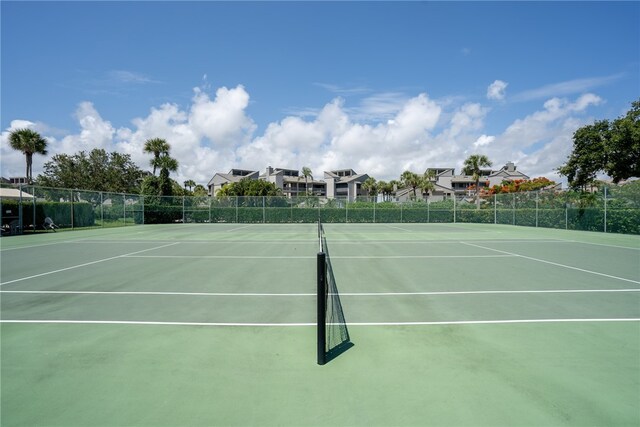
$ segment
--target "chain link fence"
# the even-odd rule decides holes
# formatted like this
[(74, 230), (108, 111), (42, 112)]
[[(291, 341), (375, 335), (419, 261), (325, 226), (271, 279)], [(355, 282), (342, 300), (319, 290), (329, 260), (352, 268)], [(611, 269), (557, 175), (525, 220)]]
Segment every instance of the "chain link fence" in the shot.
[(484, 223), (633, 234), (640, 234), (640, 185), (604, 187), (597, 192), (544, 191), (498, 194), (487, 196), (460, 195), (444, 200), (424, 200), (400, 202), (382, 201), (376, 198), (359, 198), (354, 201), (339, 198), (329, 199), (310, 196), (297, 198), (279, 197), (229, 197), (223, 198), (174, 196), (164, 197), (39, 187), (27, 185), (9, 187), (5, 185), (0, 200), (3, 235), (46, 231), (44, 218), (49, 218), (61, 229), (120, 227), (140, 224), (181, 223), (313, 223), (319, 220), (326, 223)]

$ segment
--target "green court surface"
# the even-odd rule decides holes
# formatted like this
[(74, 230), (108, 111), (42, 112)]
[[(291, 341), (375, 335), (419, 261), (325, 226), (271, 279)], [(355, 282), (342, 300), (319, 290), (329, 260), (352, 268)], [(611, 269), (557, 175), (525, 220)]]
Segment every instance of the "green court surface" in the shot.
[(220, 425), (264, 426), (640, 426), (640, 236), (478, 224), (404, 224), (324, 224), (325, 236), (352, 346), (322, 367), (316, 363), (316, 256), (319, 248), (316, 224), (197, 224), (151, 225), (64, 232), (1, 239), (0, 302), (0, 421), (2, 426), (197, 426)]

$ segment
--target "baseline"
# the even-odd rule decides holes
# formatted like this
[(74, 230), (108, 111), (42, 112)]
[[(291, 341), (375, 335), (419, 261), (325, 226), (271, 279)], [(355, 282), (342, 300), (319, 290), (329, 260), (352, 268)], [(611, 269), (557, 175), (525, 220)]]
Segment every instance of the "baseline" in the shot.
[[(317, 323), (219, 323), (197, 322), (172, 322), (150, 321), (102, 321), (80, 320), (5, 320), (0, 320), (0, 324), (75, 324), (98, 325), (145, 325), (168, 326), (198, 326), (221, 327), (316, 327)], [(483, 325), (516, 324), (561, 323), (593, 323), (616, 322), (640, 322), (640, 318), (581, 318), (577, 319), (525, 319), (503, 320), (459, 321), (409, 322), (370, 322), (346, 323), (348, 327), (355, 326), (435, 326), (458, 325)], [(327, 325), (337, 326), (346, 325), (343, 323), (330, 323)]]
[[(183, 292), (161, 291), (74, 291), (52, 290), (40, 291), (42, 290), (0, 290), (0, 293), (11, 294), (55, 294), (88, 295), (147, 295), (170, 296), (222, 296), (226, 297), (230, 296), (245, 297), (316, 297), (317, 293), (240, 293), (218, 292)], [(640, 288), (620, 289), (574, 289), (552, 290), (497, 290), (475, 291), (436, 291), (414, 292), (340, 292), (339, 294), (329, 293), (329, 295), (352, 296), (435, 296), (468, 295), (485, 295), (489, 294), (506, 295), (514, 294), (579, 293), (608, 293), (631, 292), (640, 292)]]

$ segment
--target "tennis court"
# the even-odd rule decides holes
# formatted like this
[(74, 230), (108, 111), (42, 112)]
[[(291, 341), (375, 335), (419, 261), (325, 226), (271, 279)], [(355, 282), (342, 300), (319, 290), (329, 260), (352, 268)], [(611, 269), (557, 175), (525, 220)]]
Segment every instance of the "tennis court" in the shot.
[(640, 236), (485, 224), (323, 224), (331, 268), (352, 345), (323, 366), (316, 364), (316, 297), (318, 233), (317, 224), (233, 224), (153, 225), (73, 231), (3, 238), (1, 252), (1, 422), (2, 426), (63, 425), (182, 425), (378, 425), (382, 426), (541, 425), (640, 425)]

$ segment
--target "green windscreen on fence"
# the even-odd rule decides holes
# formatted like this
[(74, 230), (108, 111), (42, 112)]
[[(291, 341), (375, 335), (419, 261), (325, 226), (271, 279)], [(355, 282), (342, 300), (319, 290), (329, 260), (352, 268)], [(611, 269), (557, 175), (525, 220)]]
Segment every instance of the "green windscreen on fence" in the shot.
[(138, 224), (201, 223), (315, 223), (319, 221), (326, 223), (471, 223), (500, 224), (617, 233), (640, 234), (640, 180), (623, 185), (605, 187), (593, 192), (579, 192), (548, 190), (475, 196), (474, 192), (463, 192), (453, 197), (434, 196), (423, 199), (401, 201), (379, 198), (359, 197), (355, 200), (309, 196), (291, 198), (284, 196), (247, 197), (169, 196), (165, 197), (41, 187), (30, 185), (3, 187), (12, 189), (0, 197), (3, 235), (43, 231), (44, 218), (49, 218), (62, 229), (98, 227), (114, 227)]

